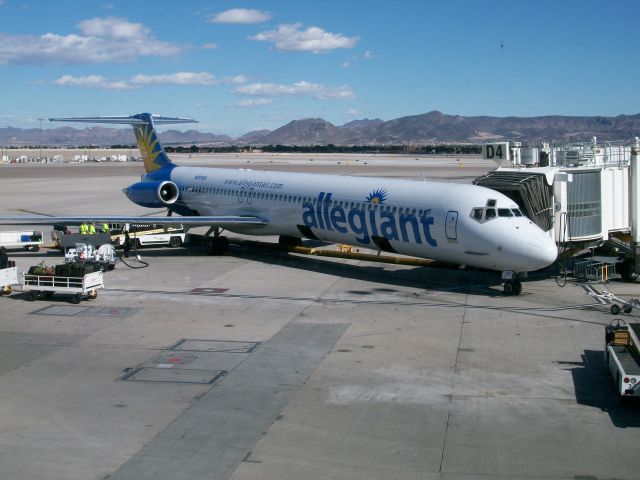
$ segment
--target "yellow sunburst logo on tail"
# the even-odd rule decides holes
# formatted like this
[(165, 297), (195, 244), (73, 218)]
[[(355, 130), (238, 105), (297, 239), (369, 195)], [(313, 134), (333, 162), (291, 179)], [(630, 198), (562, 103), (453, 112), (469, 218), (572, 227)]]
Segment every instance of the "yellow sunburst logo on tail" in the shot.
[(146, 125), (142, 126), (136, 125), (134, 127), (137, 144), (143, 159), (146, 171), (149, 172), (162, 168), (160, 164), (156, 163), (156, 159), (161, 152), (155, 132), (155, 130)]

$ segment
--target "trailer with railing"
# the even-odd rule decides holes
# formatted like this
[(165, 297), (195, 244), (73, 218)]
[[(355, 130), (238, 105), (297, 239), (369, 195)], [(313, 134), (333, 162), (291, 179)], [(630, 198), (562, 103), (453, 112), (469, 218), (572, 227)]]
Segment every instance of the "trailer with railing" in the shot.
[(639, 347), (640, 323), (628, 323), (618, 317), (605, 328), (605, 360), (616, 387), (617, 393), (621, 398), (640, 397), (640, 354)]
[(0, 269), (0, 295), (7, 295), (11, 294), (12, 290), (12, 286), (18, 283), (17, 269), (14, 265), (10, 267)]
[(86, 274), (80, 277), (73, 277), (49, 275), (23, 274), (22, 290), (27, 293), (27, 299), (31, 300), (35, 300), (39, 298), (50, 298), (56, 293), (70, 294), (72, 303), (78, 303), (84, 298), (92, 299), (96, 298), (98, 294), (97, 289), (104, 288), (103, 275), (101, 271)]

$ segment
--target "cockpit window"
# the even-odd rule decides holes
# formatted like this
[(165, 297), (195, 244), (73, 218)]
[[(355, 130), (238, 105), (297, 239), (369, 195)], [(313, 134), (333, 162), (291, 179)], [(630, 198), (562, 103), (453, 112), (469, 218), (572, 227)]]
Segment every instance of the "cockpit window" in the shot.
[(488, 208), (486, 211), (486, 219), (488, 220), (496, 217), (496, 210), (492, 208)]
[(480, 221), (482, 220), (483, 214), (483, 209), (481, 208), (474, 208), (473, 211), (472, 215), (475, 220)]
[(517, 208), (513, 209), (512, 210), (512, 211), (516, 217), (522, 217), (523, 215), (521, 211)]
[(487, 201), (487, 206), (490, 207), (495, 207), (497, 202), (495, 199), (491, 199)]
[(505, 208), (502, 208), (498, 209), (498, 216), (501, 217), (513, 217), (513, 214), (510, 209)]

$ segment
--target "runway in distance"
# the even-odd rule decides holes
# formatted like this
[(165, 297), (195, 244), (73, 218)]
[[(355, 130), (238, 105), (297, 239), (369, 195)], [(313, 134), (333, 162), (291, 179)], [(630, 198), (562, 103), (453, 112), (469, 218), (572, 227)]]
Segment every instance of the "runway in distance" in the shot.
[(221, 168), (177, 166), (169, 159), (157, 137), (154, 125), (195, 122), (190, 119), (164, 117), (143, 113), (126, 117), (78, 117), (49, 119), (55, 121), (94, 123), (128, 124), (133, 127), (146, 172), (140, 181), (122, 189), (126, 196), (133, 202), (144, 207), (169, 209), (166, 217), (144, 217), (92, 215), (88, 212), (73, 216), (0, 216), (0, 224), (78, 224), (88, 220), (115, 223), (133, 223), (182, 224), (186, 227), (209, 226), (207, 243), (209, 254), (222, 254), (228, 247), (228, 240), (221, 234), (224, 230), (251, 235), (279, 235), (283, 241), (295, 244), (306, 238), (327, 242), (348, 244), (445, 262), (505, 272), (505, 293), (519, 294), (521, 290), (518, 274), (543, 268), (553, 263), (558, 255), (554, 240), (523, 214), (516, 203), (505, 195), (484, 187), (442, 182)]

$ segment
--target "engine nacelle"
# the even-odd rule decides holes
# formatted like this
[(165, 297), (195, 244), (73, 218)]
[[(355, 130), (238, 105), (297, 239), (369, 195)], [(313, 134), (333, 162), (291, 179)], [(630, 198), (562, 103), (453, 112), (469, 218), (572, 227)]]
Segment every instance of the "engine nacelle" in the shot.
[(123, 190), (126, 196), (133, 202), (141, 206), (149, 208), (162, 208), (175, 203), (178, 199), (179, 195), (179, 190), (176, 184), (170, 181), (142, 181), (131, 185)]

